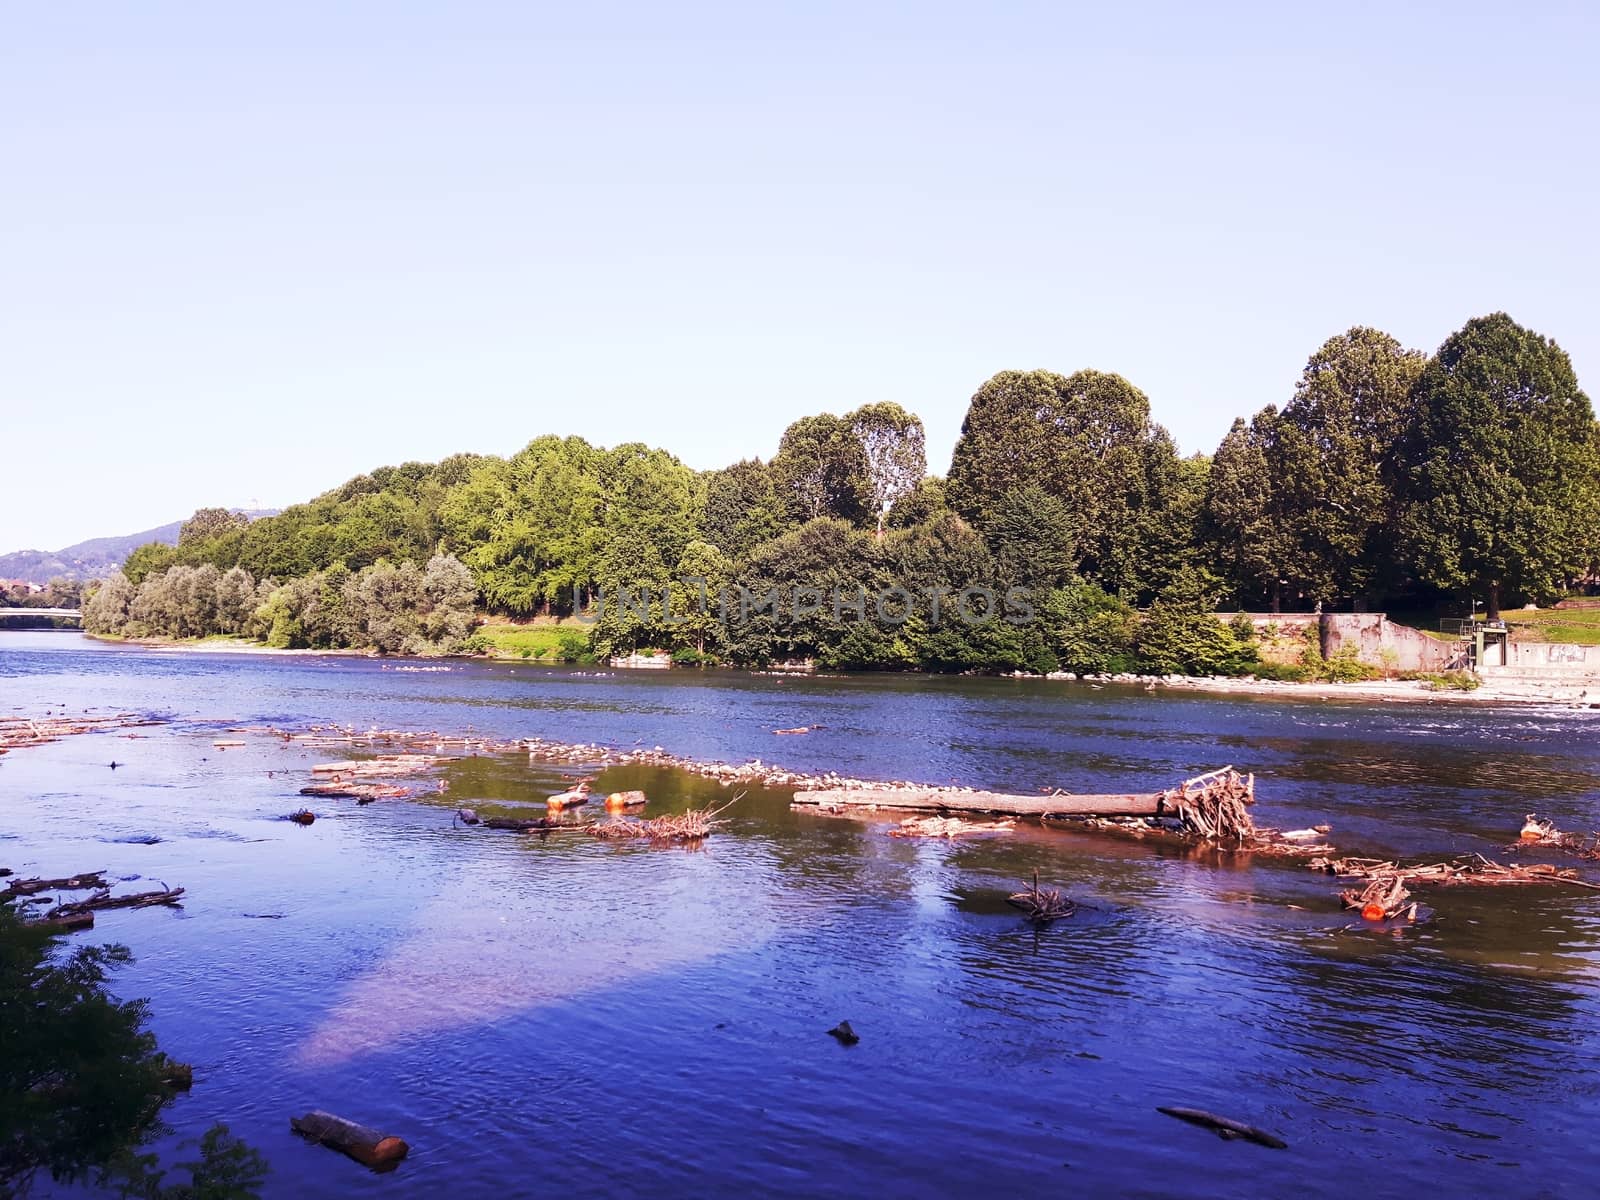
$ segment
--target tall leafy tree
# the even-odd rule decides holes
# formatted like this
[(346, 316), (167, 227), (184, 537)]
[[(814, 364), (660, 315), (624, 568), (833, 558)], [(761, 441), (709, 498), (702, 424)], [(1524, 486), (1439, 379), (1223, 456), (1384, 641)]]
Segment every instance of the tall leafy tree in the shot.
[(701, 526), (704, 540), (735, 560), (742, 561), (759, 545), (777, 536), (790, 526), (786, 507), (780, 498), (772, 469), (758, 459), (747, 459), (710, 473), (705, 482), (705, 508)]
[(699, 519), (704, 507), (704, 495), (694, 471), (668, 452), (635, 442), (623, 444), (601, 454), (598, 464), (601, 501), (602, 524), (609, 537), (621, 530), (640, 533), (649, 539), (662, 563), (675, 563), (691, 540), (697, 536)]
[(845, 418), (862, 447), (879, 535), (883, 532), (885, 521), (892, 507), (911, 492), (924, 477), (927, 469), (925, 431), (920, 419), (891, 401), (862, 406)]
[(1258, 597), (1266, 597), (1273, 612), (1281, 611), (1283, 578), (1292, 537), (1273, 465), (1279, 416), (1271, 405), (1248, 422), (1238, 417), (1212, 457), (1204, 501), (1203, 526), (1215, 567), (1237, 602), (1243, 605)]
[(802, 523), (822, 517), (836, 518), (858, 526), (867, 523), (875, 505), (866, 451), (848, 419), (825, 413), (794, 421), (784, 433), (772, 466), (779, 493), (788, 509), (792, 522)]
[(1274, 484), (1290, 522), (1293, 542), (1289, 563), (1302, 592), (1327, 604), (1370, 594), (1391, 573), (1395, 497), (1387, 466), (1407, 423), (1410, 395), (1427, 359), (1422, 353), (1405, 349), (1391, 335), (1369, 327), (1357, 327), (1330, 339), (1309, 359), (1293, 396), (1280, 415), (1275, 444)]
[(1065, 502), (1034, 483), (1005, 494), (996, 506), (986, 540), (992, 550), (999, 581), (1006, 586), (1049, 589), (1062, 587), (1074, 573), (1077, 557), (1078, 524)]
[(509, 460), (488, 460), (476, 465), (464, 481), (449, 492), (440, 509), (448, 543), (473, 571), (488, 603), (499, 610), (522, 614), (551, 609), (568, 610), (575, 591), (592, 583), (596, 559), (603, 542), (603, 508), (602, 453), (582, 438), (545, 436), (535, 439)]
[(1072, 514), (1080, 570), (1121, 588), (1134, 582), (1138, 545), (1137, 528), (1140, 511), (1151, 503), (1150, 480), (1161, 459), (1177, 460), (1169, 435), (1151, 421), (1148, 397), (1120, 375), (1088, 370), (1066, 377), (1045, 371), (1005, 371), (986, 382), (973, 397), (954, 454), (946, 486), (950, 506), (986, 533), (992, 526), (1007, 495), (1032, 485), (1061, 500)]
[(197, 542), (205, 541), (229, 532), (245, 528), (250, 523), (248, 518), (222, 507), (199, 508), (180, 528), (178, 545), (185, 546)]
[(1442, 589), (1468, 588), (1484, 596), (1490, 618), (1497, 617), (1506, 594), (1547, 598), (1594, 564), (1600, 520), (1600, 441), (1590, 400), (1579, 387), (1568, 355), (1553, 341), (1519, 325), (1503, 312), (1473, 319), (1444, 342), (1418, 379), (1413, 422), (1402, 444), (1399, 467), (1407, 484), (1403, 529), (1409, 557), (1420, 578)]

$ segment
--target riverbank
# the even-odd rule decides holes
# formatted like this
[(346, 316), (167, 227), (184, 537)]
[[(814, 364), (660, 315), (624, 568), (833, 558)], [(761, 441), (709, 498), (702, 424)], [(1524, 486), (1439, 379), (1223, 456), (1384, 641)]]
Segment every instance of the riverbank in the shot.
[(85, 632), (82, 636), (88, 640), (112, 646), (126, 646), (152, 650), (200, 653), (239, 654), (266, 656), (305, 657), (329, 656), (368, 658), (380, 657), (377, 651), (362, 649), (275, 648), (251, 639), (222, 636), (213, 636), (199, 639), (137, 638)]
[(1474, 689), (1440, 688), (1427, 680), (1372, 680), (1343, 683), (1270, 681), (1252, 678), (1147, 676), (1123, 681), (1124, 686), (1143, 686), (1150, 690), (1166, 688), (1228, 694), (1275, 696), (1304, 700), (1345, 701), (1359, 699), (1429, 703), (1439, 702), (1490, 705), (1518, 704), (1567, 706), (1582, 709), (1600, 709), (1600, 679), (1590, 684), (1541, 685), (1524, 681), (1484, 680)]
[[(1428, 680), (1371, 680), (1341, 683), (1262, 680), (1254, 677), (1109, 675), (1039, 676), (1019, 673), (1008, 677), (1065, 684), (1079, 688), (1140, 688), (1151, 693), (1167, 690), (1270, 697), (1300, 701), (1337, 702), (1362, 701), (1440, 704), (1557, 706), (1600, 710), (1600, 682), (1542, 685), (1524, 680), (1484, 680), (1474, 689), (1441, 688)], [(196, 640), (136, 639), (84, 634), (86, 638), (100, 643), (174, 652), (287, 657), (322, 657), (380, 658), (397, 663), (397, 669), (419, 669), (418, 663), (445, 670), (449, 664), (437, 657), (385, 656), (369, 650), (339, 649), (281, 649), (238, 638), (211, 638)], [(454, 662), (507, 662), (562, 669), (573, 665), (511, 655), (450, 656)]]

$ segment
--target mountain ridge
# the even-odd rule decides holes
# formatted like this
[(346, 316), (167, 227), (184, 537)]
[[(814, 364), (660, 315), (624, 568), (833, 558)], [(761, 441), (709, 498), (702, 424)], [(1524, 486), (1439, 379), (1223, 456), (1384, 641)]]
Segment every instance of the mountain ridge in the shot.
[[(55, 578), (84, 581), (101, 577), (111, 570), (121, 566), (131, 552), (140, 545), (152, 542), (176, 545), (184, 520), (178, 520), (131, 534), (94, 537), (54, 551), (27, 549), (0, 554), (0, 580), (18, 580), (42, 585)], [(246, 510), (234, 509), (253, 520), (278, 513), (275, 509)]]

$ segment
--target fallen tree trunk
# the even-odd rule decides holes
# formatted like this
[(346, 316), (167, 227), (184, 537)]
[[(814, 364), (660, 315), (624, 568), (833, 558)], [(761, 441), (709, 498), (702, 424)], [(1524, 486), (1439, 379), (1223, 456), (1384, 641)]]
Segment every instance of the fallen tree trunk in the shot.
[(409, 789), (397, 785), (374, 783), (339, 782), (335, 783), (312, 784), (300, 789), (300, 795), (325, 798), (351, 798), (366, 802), (379, 799), (397, 799), (409, 797)]
[(75, 912), (64, 915), (52, 915), (37, 919), (25, 920), (24, 924), (30, 927), (48, 929), (58, 932), (67, 932), (94, 927), (94, 916), (92, 912), (84, 912)]
[(545, 818), (522, 818), (491, 817), (482, 819), (481, 824), (488, 829), (523, 832), (576, 827), (567, 823)]
[(404, 1140), (320, 1110), (314, 1110), (301, 1117), (291, 1118), (290, 1125), (293, 1132), (343, 1153), (358, 1162), (375, 1170), (393, 1169), (408, 1154), (409, 1146)]
[(46, 919), (58, 919), (96, 911), (121, 908), (139, 908), (151, 906), (180, 906), (185, 888), (169, 888), (164, 886), (162, 891), (136, 893), (120, 896), (112, 896), (109, 891), (98, 892), (84, 900), (57, 906)]
[(1177, 1106), (1157, 1106), (1158, 1112), (1198, 1126), (1211, 1129), (1226, 1140), (1243, 1139), (1274, 1149), (1287, 1149), (1287, 1143), (1274, 1135), (1255, 1126), (1203, 1110)]
[(74, 876), (54, 879), (37, 878), (12, 881), (0, 894), (0, 898), (11, 898), (36, 894), (43, 891), (104, 889), (108, 887), (103, 869)]
[(792, 803), (832, 812), (850, 808), (880, 808), (943, 813), (1006, 814), (1020, 816), (1080, 815), (1089, 816), (1157, 816), (1163, 813), (1163, 793), (1088, 795), (1061, 793), (1033, 796), (938, 788), (915, 788), (886, 786), (869, 788), (821, 789), (796, 792)]

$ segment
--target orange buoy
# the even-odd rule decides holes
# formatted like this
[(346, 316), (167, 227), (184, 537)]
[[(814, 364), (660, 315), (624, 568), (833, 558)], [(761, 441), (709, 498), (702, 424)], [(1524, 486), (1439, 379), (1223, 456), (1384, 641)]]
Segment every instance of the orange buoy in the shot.
[(1387, 914), (1381, 905), (1374, 903), (1369, 903), (1363, 907), (1361, 915), (1365, 920), (1378, 921), (1386, 919)]

